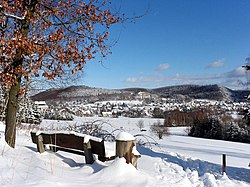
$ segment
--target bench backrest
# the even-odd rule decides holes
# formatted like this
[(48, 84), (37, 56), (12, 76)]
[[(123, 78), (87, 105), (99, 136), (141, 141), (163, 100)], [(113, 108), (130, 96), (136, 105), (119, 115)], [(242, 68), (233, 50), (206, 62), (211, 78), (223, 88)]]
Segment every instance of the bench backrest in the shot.
[[(58, 132), (59, 133), (47, 133), (43, 132), (38, 135), (35, 132), (31, 132), (31, 136), (33, 143), (38, 143), (38, 136), (41, 136), (43, 140), (43, 144), (49, 144), (66, 148), (79, 150), (84, 151), (84, 146), (83, 148), (84, 140), (84, 135), (82, 136), (78, 136), (74, 134), (66, 134)], [(90, 141), (91, 149), (93, 154), (96, 154), (101, 156), (105, 156), (104, 140), (100, 141), (96, 141), (92, 139), (88, 140)]]

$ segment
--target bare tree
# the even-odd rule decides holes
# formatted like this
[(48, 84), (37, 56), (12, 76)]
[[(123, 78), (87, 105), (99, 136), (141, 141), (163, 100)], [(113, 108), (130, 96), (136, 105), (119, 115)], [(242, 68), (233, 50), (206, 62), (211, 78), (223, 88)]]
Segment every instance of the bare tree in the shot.
[(144, 121), (141, 119), (140, 119), (137, 124), (137, 126), (140, 130), (141, 132), (144, 127)]
[(153, 124), (150, 128), (151, 131), (157, 135), (158, 135), (158, 138), (161, 139), (163, 139), (161, 138), (165, 135), (169, 135), (169, 130), (167, 126), (163, 126), (159, 120)]

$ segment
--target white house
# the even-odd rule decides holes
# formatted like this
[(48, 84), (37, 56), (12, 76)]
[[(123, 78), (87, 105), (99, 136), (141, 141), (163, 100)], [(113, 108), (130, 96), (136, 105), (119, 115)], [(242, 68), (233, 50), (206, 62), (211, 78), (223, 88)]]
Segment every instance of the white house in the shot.
[(35, 101), (34, 103), (38, 110), (44, 111), (48, 109), (48, 106), (45, 101)]

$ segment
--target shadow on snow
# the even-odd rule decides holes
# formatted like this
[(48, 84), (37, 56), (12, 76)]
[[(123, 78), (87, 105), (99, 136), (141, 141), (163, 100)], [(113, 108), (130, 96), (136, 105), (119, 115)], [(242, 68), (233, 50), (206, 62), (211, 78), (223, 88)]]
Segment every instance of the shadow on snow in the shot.
[[(210, 173), (216, 176), (221, 176), (221, 170), (222, 166), (220, 165), (204, 161), (198, 159), (194, 160), (190, 158), (184, 160), (179, 156), (173, 156), (169, 154), (165, 153), (163, 153), (155, 152), (149, 149), (144, 147), (138, 146), (137, 149), (142, 155), (146, 155), (152, 157), (157, 157), (161, 158), (166, 161), (169, 162), (179, 165), (183, 168), (184, 172), (186, 169), (195, 170), (198, 172), (199, 176), (203, 176), (206, 173)], [(250, 183), (250, 170), (248, 169), (228, 166), (226, 174), (231, 179), (242, 181), (244, 181), (248, 183)]]
[[(77, 162), (73, 159), (65, 156), (65, 155), (59, 153), (61, 153), (60, 151), (55, 153), (55, 152), (48, 150), (48, 153), (53, 154), (54, 154), (61, 159), (62, 159), (62, 161), (70, 167), (74, 168), (75, 167), (83, 167), (87, 166), (92, 168), (93, 169), (93, 173), (95, 173), (99, 171), (105, 167), (106, 166), (104, 166), (97, 161), (96, 161), (92, 164), (86, 164), (85, 162), (85, 158), (86, 157), (82, 156), (82, 161), (84, 162), (79, 163)], [(37, 152), (37, 149), (34, 147), (28, 146), (24, 146), (34, 152)], [(72, 153), (67, 153), (70, 154)]]

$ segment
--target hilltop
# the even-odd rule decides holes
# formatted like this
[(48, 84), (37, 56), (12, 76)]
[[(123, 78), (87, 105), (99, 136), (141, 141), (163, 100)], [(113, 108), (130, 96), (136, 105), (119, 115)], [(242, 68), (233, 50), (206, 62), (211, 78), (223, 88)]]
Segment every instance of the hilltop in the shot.
[(31, 97), (34, 100), (43, 100), (50, 104), (53, 101), (84, 101), (90, 103), (98, 101), (113, 100), (132, 100), (137, 98), (154, 100), (158, 98), (173, 98), (184, 101), (184, 100), (197, 99), (202, 99), (222, 101), (243, 101), (246, 96), (250, 94), (250, 90), (232, 90), (228, 88), (214, 84), (216, 85), (187, 85), (169, 86), (152, 89), (140, 88), (113, 89), (98, 88), (85, 86), (71, 86), (66, 88), (56, 89), (50, 89), (39, 93)]

